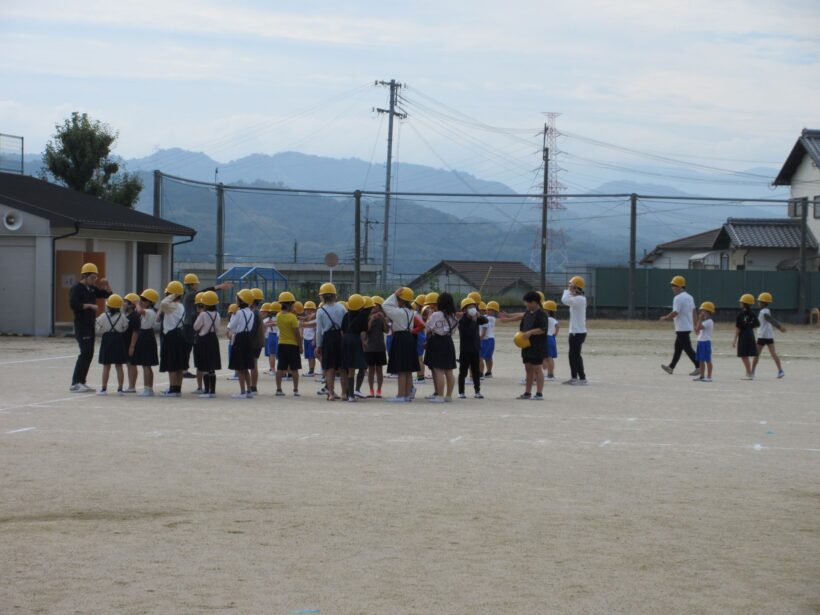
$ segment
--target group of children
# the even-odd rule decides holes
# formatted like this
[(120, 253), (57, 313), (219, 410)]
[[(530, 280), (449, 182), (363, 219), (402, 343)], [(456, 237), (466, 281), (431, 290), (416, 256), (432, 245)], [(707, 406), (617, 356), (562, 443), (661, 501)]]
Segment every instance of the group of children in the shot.
[[(783, 378), (785, 373), (775, 347), (774, 329), (785, 332), (786, 328), (772, 316), (770, 308), (773, 298), (770, 292), (761, 292), (755, 301), (753, 294), (745, 293), (739, 298), (740, 310), (735, 319), (735, 331), (732, 345), (743, 364), (745, 371), (744, 380), (753, 380), (762, 351), (767, 348), (777, 368), (777, 378)], [(716, 309), (714, 302), (706, 301), (700, 305), (695, 330), (698, 336), (695, 357), (697, 373), (693, 379), (699, 382), (712, 382), (712, 342), (714, 327), (713, 315)], [(760, 305), (760, 309), (756, 315), (752, 309), (756, 302)], [(754, 329), (758, 330), (757, 336)]]

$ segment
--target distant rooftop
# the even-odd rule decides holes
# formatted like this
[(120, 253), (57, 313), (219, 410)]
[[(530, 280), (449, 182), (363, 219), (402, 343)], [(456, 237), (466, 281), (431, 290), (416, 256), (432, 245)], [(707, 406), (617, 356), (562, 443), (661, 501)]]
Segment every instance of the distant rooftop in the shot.
[(805, 155), (808, 155), (817, 166), (820, 167), (820, 130), (804, 128), (779, 173), (772, 184), (778, 186), (784, 186), (791, 185), (792, 178), (797, 168)]

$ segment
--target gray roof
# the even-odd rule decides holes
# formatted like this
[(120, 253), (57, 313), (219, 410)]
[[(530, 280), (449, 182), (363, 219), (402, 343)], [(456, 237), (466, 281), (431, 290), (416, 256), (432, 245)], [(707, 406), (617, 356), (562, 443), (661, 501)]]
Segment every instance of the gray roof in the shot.
[(0, 201), (11, 207), (49, 220), (52, 227), (72, 227), (76, 224), (85, 229), (99, 229), (184, 236), (192, 236), (197, 233), (194, 229), (159, 218), (71, 189), (30, 176), (18, 174), (0, 172)]
[(712, 249), (718, 236), (723, 229), (721, 227), (661, 244), (659, 244), (650, 252), (643, 257), (640, 262), (642, 264), (648, 264), (653, 262), (662, 255), (663, 251), (676, 250), (695, 251), (708, 250)]
[[(729, 218), (723, 226), (720, 234), (715, 242), (715, 248), (722, 248), (729, 247), (729, 242), (733, 248), (774, 248), (799, 249), (801, 241), (800, 221), (792, 219), (755, 219)], [(807, 229), (807, 247), (811, 250), (817, 250), (817, 241), (810, 229)]]
[(780, 171), (773, 183), (774, 186), (791, 185), (791, 180), (797, 168), (805, 155), (808, 155), (816, 165), (820, 166), (820, 130), (804, 128), (799, 139), (798, 139)]

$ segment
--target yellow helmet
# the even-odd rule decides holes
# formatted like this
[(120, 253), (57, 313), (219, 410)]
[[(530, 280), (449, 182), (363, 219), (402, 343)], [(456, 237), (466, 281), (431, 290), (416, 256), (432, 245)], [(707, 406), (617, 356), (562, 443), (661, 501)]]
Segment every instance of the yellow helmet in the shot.
[(237, 312), (238, 310), (238, 305), (235, 303), (233, 303), (229, 305), (228, 310), (227, 309), (228, 314), (233, 314)]
[(122, 308), (123, 304), (123, 298), (118, 294), (111, 294), (106, 301), (106, 306), (109, 308), (118, 309)]
[(398, 298), (404, 301), (409, 302), (413, 302), (414, 293), (412, 289), (408, 287), (401, 287), (398, 292)]
[(472, 298), (475, 301), (476, 305), (480, 303), (482, 298), (480, 293), (476, 291), (475, 291), (468, 293), (468, 297)]
[(487, 309), (487, 305), (484, 301), (480, 301), (478, 306), (480, 310), (485, 310)]
[(335, 285), (331, 283), (323, 283), (320, 287), (319, 291), (319, 295), (324, 295), (329, 294), (336, 295), (337, 293)]
[(81, 274), (98, 274), (99, 272), (97, 266), (93, 263), (86, 263), (82, 265)]
[(476, 305), (476, 301), (472, 298), (469, 295), (461, 300), (460, 307), (461, 310), (463, 310), (467, 307), (472, 305)]
[(184, 276), (183, 284), (187, 285), (194, 284), (198, 284), (200, 283), (199, 279), (197, 275), (192, 273), (189, 273)]
[(269, 304), (270, 311), (275, 314), (281, 312), (281, 305), (278, 301), (274, 301)]
[(557, 305), (555, 301), (553, 300), (548, 300), (543, 303), (543, 304), (542, 308), (548, 311), (556, 311), (557, 309)]
[(749, 293), (745, 293), (740, 297), (739, 301), (741, 304), (748, 305), (752, 305), (756, 302), (753, 295)]
[(670, 282), (671, 286), (684, 287), (686, 286), (686, 281), (684, 277), (680, 275), (675, 275)]
[(431, 292), (426, 295), (425, 306), (432, 305), (436, 305), (438, 301), (439, 297), (439, 293), (435, 292)]
[(294, 311), (296, 314), (300, 314), (304, 313), (304, 305), (299, 301), (295, 301), (293, 307)]
[(359, 294), (354, 294), (349, 297), (347, 304), (349, 311), (356, 311), (361, 310), (364, 306), (365, 302), (363, 296)]
[[(545, 299), (545, 296), (543, 292), (541, 291), (536, 291), (536, 292), (539, 296), (541, 304), (542, 303), (543, 303)], [(573, 283), (571, 279), (570, 283)], [(583, 285), (581, 285), (581, 288), (583, 288)]]
[(377, 305), (381, 305), (384, 303), (384, 299), (380, 296), (373, 296), (372, 299), (373, 303)]
[(130, 293), (129, 293), (124, 296), (124, 300), (134, 304), (138, 303), (140, 299), (139, 295), (133, 292), (132, 292)]
[(247, 305), (251, 305), (254, 301), (253, 295), (250, 289), (245, 288), (238, 291), (237, 296), (239, 300)]
[(159, 299), (159, 295), (157, 291), (153, 289), (149, 288), (142, 291), (140, 297), (148, 301), (154, 305)]
[(578, 275), (574, 276), (570, 279), (570, 284), (571, 284), (578, 288), (583, 289), (585, 288), (585, 281), (583, 277), (581, 276), (576, 276)]
[(705, 301), (701, 304), (699, 309), (714, 314), (716, 308), (714, 303), (710, 301)]
[(280, 303), (293, 303), (296, 301), (295, 297), (290, 291), (284, 291), (279, 294), (278, 301)]
[(207, 306), (216, 306), (219, 302), (219, 298), (216, 292), (211, 290), (207, 291), (202, 294), (202, 303)]
[(425, 305), (426, 297), (426, 295), (422, 294), (418, 295), (417, 295), (414, 301), (417, 307), (421, 308)]
[(204, 293), (202, 292), (197, 292), (195, 296), (195, 304), (201, 304), (202, 302), (202, 297)]
[(531, 342), (529, 338), (525, 337), (522, 331), (520, 331), (515, 334), (513, 339), (514, 343), (518, 348), (523, 349), (531, 347)]
[(259, 311), (262, 312), (270, 312), (270, 303), (266, 302), (259, 306)]
[(316, 309), (316, 305), (314, 301), (310, 300), (309, 300), (304, 303), (304, 309), (311, 309), (315, 310)]
[(494, 301), (489, 301), (487, 304), (487, 309), (489, 310), (493, 310), (497, 312), (500, 311), (500, 307), (498, 303), (499, 302), (492, 300)]
[(176, 280), (169, 282), (165, 289), (165, 293), (181, 296), (185, 293), (184, 288), (181, 282)]
[(373, 299), (369, 296), (365, 296), (364, 299), (364, 309), (372, 308), (374, 305)]
[(264, 300), (264, 294), (262, 290), (258, 288), (252, 288), (251, 291), (252, 294), (255, 302), (256, 301)]
[(761, 293), (760, 293), (757, 299), (760, 302), (768, 303), (772, 303), (773, 302), (773, 298), (770, 292), (763, 292)]

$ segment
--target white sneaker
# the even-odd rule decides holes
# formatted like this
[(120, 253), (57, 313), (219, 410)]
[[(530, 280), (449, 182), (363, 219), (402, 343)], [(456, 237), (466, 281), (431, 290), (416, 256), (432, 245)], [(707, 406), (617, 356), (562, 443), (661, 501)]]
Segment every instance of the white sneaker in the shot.
[(444, 403), (445, 399), (436, 395), (431, 395), (426, 398), (428, 402), (435, 403)]
[(386, 400), (387, 401), (393, 403), (403, 403), (409, 401), (409, 399), (405, 397), (404, 397), (394, 396), (396, 397), (391, 397)]
[(705, 381), (705, 378), (701, 376), (699, 376), (691, 379), (696, 382), (701, 382)]
[(123, 396), (124, 394), (123, 390), (119, 389), (121, 390), (117, 390), (116, 395), (119, 396)]
[(238, 381), (239, 379), (239, 377), (237, 375), (227, 376), (227, 380), (232, 381)]
[(358, 398), (363, 399), (367, 397), (365, 394), (358, 390), (357, 389), (354, 393), (355, 397)]
[(459, 393), (458, 395), (459, 399), (466, 399), (466, 394), (463, 393)]
[(134, 394), (137, 392), (135, 388), (125, 388), (127, 389), (123, 389), (122, 392), (124, 394)]
[(567, 385), (576, 385), (578, 384), (578, 380), (576, 379), (568, 379), (570, 380), (563, 381), (562, 384)]
[(410, 393), (409, 398), (411, 400), (415, 399), (415, 395), (416, 397), (417, 390), (415, 386), (413, 386)]
[(475, 393), (474, 396), (475, 399), (484, 399), (484, 396), (480, 393)]
[(247, 394), (248, 393), (239, 392), (231, 394), (231, 398), (234, 399), (247, 399), (249, 398)]
[[(398, 377), (398, 375), (397, 374), (393, 374), (389, 373), (385, 375), (386, 378), (391, 379), (397, 379)], [(403, 399), (405, 398), (400, 398)], [(393, 399), (392, 397), (391, 399)]]
[(250, 398), (256, 397), (258, 393), (257, 391), (250, 391), (247, 393), (247, 397)]
[(712, 378), (708, 377), (704, 377), (706, 378), (703, 378), (702, 382), (711, 383), (713, 381)]
[(577, 379), (576, 385), (581, 386), (586, 386), (588, 385), (588, 381), (585, 379), (579, 379), (578, 381)]
[(215, 394), (209, 393), (201, 393), (203, 394), (199, 394), (199, 398), (204, 399), (210, 398), (214, 398), (216, 397)]
[(328, 390), (326, 386), (324, 386), (315, 392), (318, 395), (327, 395), (329, 391)]
[(698, 369), (696, 369), (689, 373), (690, 376), (695, 376), (700, 374), (700, 370)]
[(313, 377), (315, 376), (315, 372), (307, 371), (303, 372), (302, 371), (302, 376), (307, 377)]
[(169, 391), (171, 390), (166, 390), (161, 393), (161, 396), (166, 397), (172, 397), (177, 398), (181, 397), (181, 393), (175, 392)]
[(544, 381), (547, 382), (551, 382), (556, 380), (555, 376), (553, 375), (548, 375), (544, 377)]
[(205, 389), (204, 389), (200, 387), (193, 391), (193, 394), (198, 395), (205, 393)]
[(153, 390), (154, 389), (149, 389), (145, 389), (136, 395), (142, 397), (153, 397), (155, 394)]
[(107, 396), (108, 394), (108, 393), (106, 389), (102, 389), (95, 393), (99, 396)]
[(75, 392), (84, 393), (91, 392), (95, 392), (94, 388), (90, 387), (83, 383), (78, 383)]
[(78, 386), (77, 384), (73, 384), (69, 387), (69, 391), (72, 392), (78, 392)]
[(433, 394), (426, 396), (425, 399), (429, 401), (439, 396), (435, 395), (437, 394)]
[(749, 381), (754, 380), (754, 375), (750, 373), (748, 373), (743, 377), (740, 379), (745, 380)]

